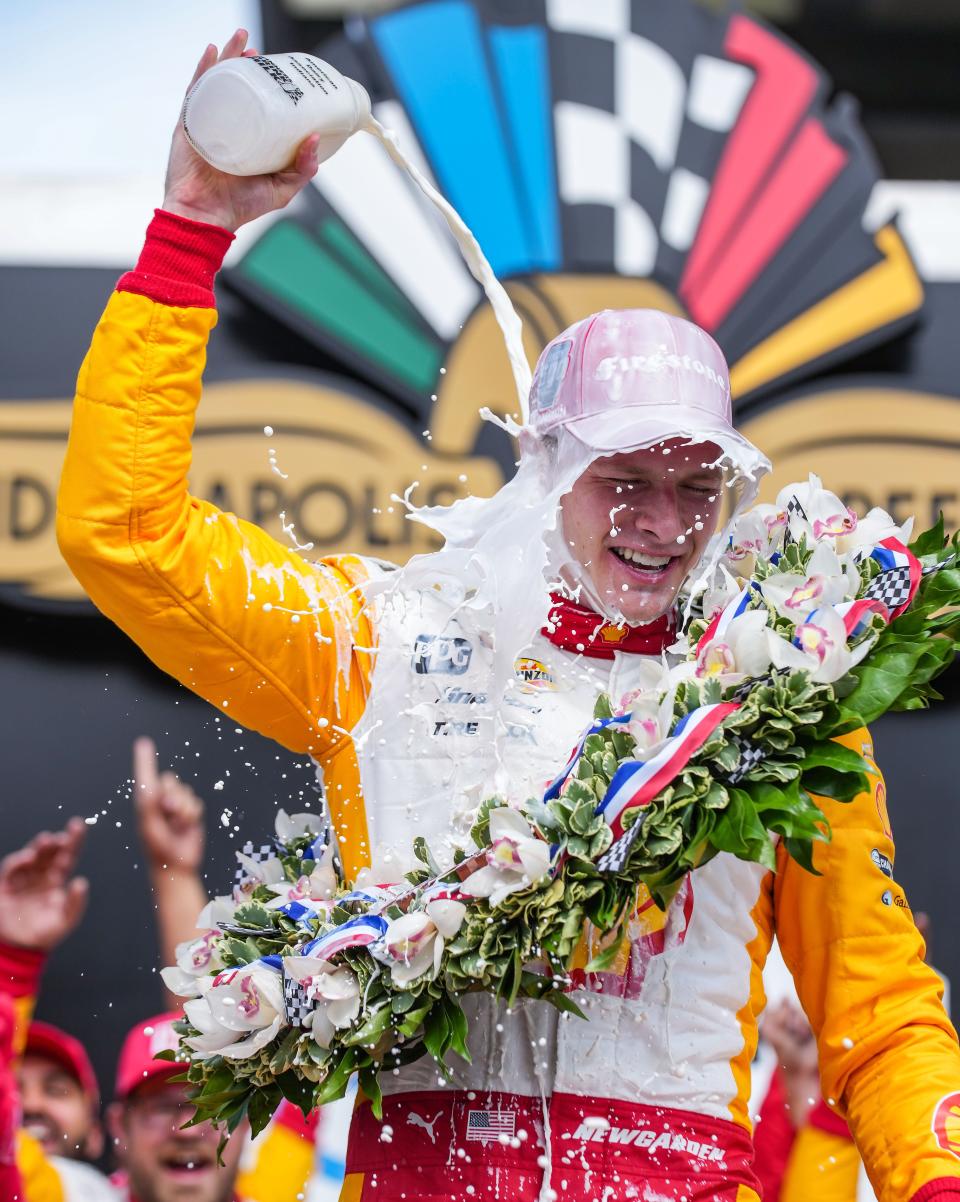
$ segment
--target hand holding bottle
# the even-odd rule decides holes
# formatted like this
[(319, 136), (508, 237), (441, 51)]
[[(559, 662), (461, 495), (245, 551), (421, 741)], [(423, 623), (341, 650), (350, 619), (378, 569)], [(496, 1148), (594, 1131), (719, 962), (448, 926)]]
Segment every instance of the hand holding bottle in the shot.
[[(313, 134), (302, 140), (290, 169), (260, 175), (238, 176), (219, 171), (203, 159), (191, 146), (179, 119), (173, 137), (167, 171), (163, 206), (165, 210), (196, 220), (220, 226), (232, 231), (264, 214), (285, 207), (317, 172), (320, 134)], [(234, 58), (255, 56), (258, 52), (246, 49), (247, 32), (239, 29), (233, 34), (219, 55), (214, 45), (206, 47), (188, 89), (188, 93), (205, 73), (218, 62)]]

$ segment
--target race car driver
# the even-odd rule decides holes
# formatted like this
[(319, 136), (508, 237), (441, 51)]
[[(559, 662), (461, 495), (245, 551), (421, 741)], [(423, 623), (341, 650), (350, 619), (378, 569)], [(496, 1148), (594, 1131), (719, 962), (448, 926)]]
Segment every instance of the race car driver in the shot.
[[(219, 708), (319, 764), (343, 864), (351, 880), (372, 864), (376, 880), (400, 879), (413, 831), (440, 848), (463, 839), (479, 798), (495, 791), (514, 801), (536, 791), (564, 761), (602, 690), (618, 698), (643, 682), (648, 664), (673, 638), (676, 593), (704, 555), (727, 485), (746, 503), (767, 463), (731, 426), (728, 373), (717, 345), (692, 324), (647, 310), (593, 314), (552, 341), (538, 362), (518, 473), (495, 497), (421, 515), (448, 536), (444, 550), (394, 571), (344, 555), (311, 564), (258, 529), (188, 494), (190, 443), (208, 335), (215, 322), (213, 279), (237, 227), (288, 202), (317, 170), (316, 138), (307, 138), (287, 173), (239, 179), (219, 174), (194, 154), (179, 129), (174, 135), (164, 205), (151, 224), (140, 260), (111, 297), (81, 371), (57, 517), (61, 551), (90, 596), (155, 662)], [(428, 1059), (406, 1066), (385, 1081), (384, 1130), (364, 1104), (354, 1115), (343, 1198), (353, 1202), (532, 1200), (544, 1197), (757, 1200), (747, 1103), (764, 959), (775, 929), (818, 1041), (824, 1093), (850, 1124), (881, 1202), (960, 1199), (960, 1153), (945, 1117), (960, 1100), (960, 1052), (900, 890), (891, 906), (870, 852), (894, 855), (879, 774), (874, 788), (844, 807), (823, 799), (834, 837), (816, 850), (817, 877), (778, 851), (777, 874), (722, 854), (688, 880), (664, 916), (640, 897), (629, 948), (612, 971), (579, 979), (587, 1023), (530, 1003), (507, 1013), (486, 994), (469, 998), (471, 1064), (455, 1064), (447, 1082)], [(860, 730), (846, 741), (871, 757), (870, 735)], [(243, 54), (246, 35), (237, 31), (222, 56)], [(208, 46), (197, 73), (218, 57)]]

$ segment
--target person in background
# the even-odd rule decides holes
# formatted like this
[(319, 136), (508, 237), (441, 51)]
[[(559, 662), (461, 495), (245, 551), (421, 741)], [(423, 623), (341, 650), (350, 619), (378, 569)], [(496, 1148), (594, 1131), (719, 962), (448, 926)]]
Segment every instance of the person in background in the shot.
[(114, 1178), (124, 1202), (240, 1202), (237, 1180), (247, 1129), (244, 1122), (227, 1142), (218, 1165), (217, 1150), (220, 1134), (209, 1122), (185, 1128), (193, 1110), (188, 1098), (188, 1084), (171, 1079), (183, 1073), (183, 1066), (156, 1059), (157, 1053), (178, 1046), (173, 1024), (179, 1016), (171, 1011), (136, 1024), (125, 1037), (118, 1062), (114, 1100), (107, 1109), (106, 1121), (121, 1170)]
[[(77, 927), (87, 904), (88, 881), (74, 873), (87, 827), (76, 817), (59, 833), (40, 832), (23, 848), (0, 859), (0, 1003), (13, 1025), (3, 1058), (0, 1106), (0, 1145), (12, 1114), (19, 1120), (20, 1100), (13, 1070), (23, 1054), (40, 979), (48, 955)], [(16, 1132), (14, 1166), (3, 1164), (5, 1157), (0, 1146), (0, 1182), (13, 1166), (21, 1177), (8, 1197), (30, 1202), (114, 1202), (116, 1194), (105, 1177), (90, 1165), (82, 1163), (78, 1156), (96, 1153), (99, 1123), (95, 1110), (96, 1083), (82, 1047), (71, 1040), (71, 1052), (82, 1055), (86, 1088), (75, 1089), (71, 1104), (55, 1106), (40, 1100), (44, 1070), (38, 1067), (35, 1054), (22, 1068), (33, 1130), (44, 1136), (47, 1148), (27, 1129)]]
[(47, 1155), (94, 1162), (103, 1154), (104, 1135), (100, 1117), (100, 1093), (94, 1070), (86, 1050), (80, 1041), (56, 1026), (35, 1020), (30, 1023), (17, 1075), (21, 1103), (23, 1128), (39, 1142)]

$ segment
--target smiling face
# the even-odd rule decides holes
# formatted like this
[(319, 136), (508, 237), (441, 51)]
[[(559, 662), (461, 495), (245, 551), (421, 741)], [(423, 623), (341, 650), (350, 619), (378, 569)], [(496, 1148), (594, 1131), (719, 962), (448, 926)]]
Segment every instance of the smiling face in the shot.
[(47, 1155), (96, 1159), (102, 1149), (103, 1138), (93, 1101), (73, 1075), (58, 1063), (45, 1056), (28, 1051), (23, 1055), (18, 1074), (24, 1128), (39, 1141)]
[(606, 607), (620, 612), (631, 625), (649, 623), (670, 609), (684, 580), (700, 558), (717, 525), (722, 499), (722, 472), (715, 464), (721, 452), (715, 444), (690, 444), (674, 438), (651, 448), (597, 458), (562, 499), (563, 532), (572, 554), (585, 571), (595, 591)]
[(113, 1104), (108, 1113), (108, 1121), (119, 1159), (129, 1176), (132, 1194), (141, 1202), (226, 1202), (232, 1195), (246, 1129), (245, 1123), (228, 1142), (223, 1153), (223, 1165), (218, 1167), (216, 1156), (219, 1134), (209, 1122), (182, 1131), (182, 1126), (192, 1115), (193, 1107), (187, 1099), (185, 1085), (164, 1080), (144, 1082), (126, 1102)]

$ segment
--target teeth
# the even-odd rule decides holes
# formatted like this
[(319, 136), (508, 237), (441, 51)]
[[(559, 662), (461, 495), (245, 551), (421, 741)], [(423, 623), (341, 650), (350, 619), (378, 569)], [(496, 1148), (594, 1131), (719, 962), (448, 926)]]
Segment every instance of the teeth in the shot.
[(661, 557), (654, 557), (628, 548), (616, 547), (615, 551), (619, 556), (628, 562), (633, 563), (639, 566), (658, 569), (666, 566), (671, 560), (671, 556)]

